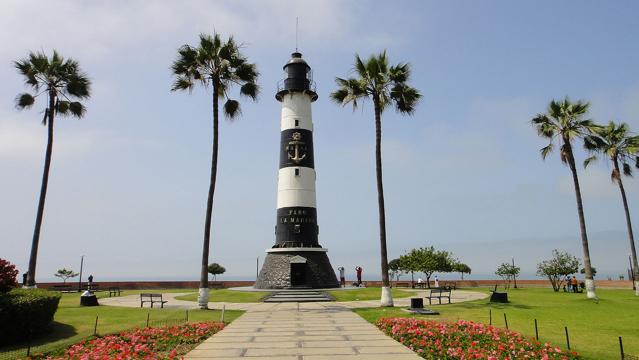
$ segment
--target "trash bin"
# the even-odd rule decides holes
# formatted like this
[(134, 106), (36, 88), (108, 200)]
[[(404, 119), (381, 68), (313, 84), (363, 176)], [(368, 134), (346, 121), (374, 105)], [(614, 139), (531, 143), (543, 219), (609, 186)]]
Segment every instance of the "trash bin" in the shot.
[(92, 293), (89, 291), (85, 291), (80, 297), (80, 305), (83, 306), (98, 306), (99, 304), (96, 295)]
[(506, 303), (510, 302), (508, 300), (508, 294), (504, 292), (504, 293), (493, 291), (490, 298), (490, 302)]
[(414, 309), (421, 309), (424, 307), (423, 302), (423, 298), (411, 298), (411, 308)]

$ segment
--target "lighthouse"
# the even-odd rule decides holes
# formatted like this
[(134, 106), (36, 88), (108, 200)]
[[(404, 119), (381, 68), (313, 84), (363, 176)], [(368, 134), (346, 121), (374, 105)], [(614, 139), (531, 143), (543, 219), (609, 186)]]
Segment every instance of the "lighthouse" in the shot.
[(313, 126), (311, 104), (319, 98), (314, 90), (311, 69), (299, 52), (295, 52), (283, 68), (287, 77), (278, 86), (278, 91), (275, 96), (282, 106), (280, 123), (281, 136), (279, 158), (277, 208), (275, 231), (275, 245), (266, 251), (266, 257), (256, 283), (255, 287), (265, 289), (302, 288), (325, 288), (340, 287), (327, 255), (328, 250), (319, 244), (319, 229), (317, 213), (315, 184), (316, 180), (313, 145)]

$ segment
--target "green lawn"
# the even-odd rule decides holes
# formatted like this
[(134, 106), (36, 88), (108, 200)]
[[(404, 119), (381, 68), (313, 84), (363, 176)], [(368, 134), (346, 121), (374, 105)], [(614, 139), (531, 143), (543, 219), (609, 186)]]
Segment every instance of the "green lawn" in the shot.
[[(245, 303), (258, 302), (266, 296), (272, 294), (269, 292), (245, 291), (222, 289), (211, 289), (209, 292), (209, 302), (224, 302)], [(196, 302), (198, 297), (198, 292), (188, 294), (176, 297), (176, 299)], [(184, 290), (181, 292), (187, 292), (190, 290)]]
[[(367, 288), (361, 288), (350, 290), (340, 290), (328, 291), (328, 293), (338, 301), (347, 301), (370, 300), (379, 300), (381, 297), (381, 287), (369, 287)], [(402, 298), (409, 297), (415, 294), (414, 292), (410, 291), (393, 288), (392, 291), (392, 296), (395, 298)]]
[[(33, 341), (32, 345), (38, 347), (37, 352), (46, 352), (64, 348), (93, 334), (96, 317), (98, 315), (98, 334), (106, 334), (140, 326), (145, 326), (148, 315), (152, 326), (161, 325), (163, 321), (171, 322), (172, 320), (185, 319), (187, 310), (171, 309), (130, 308), (109, 306), (89, 307), (79, 307), (79, 293), (64, 293), (62, 297), (52, 325), (51, 332)], [(220, 321), (221, 312), (217, 310), (189, 310), (188, 319), (193, 322), (202, 321)], [(241, 315), (243, 311), (226, 310), (224, 321), (229, 322)], [(16, 346), (6, 347), (0, 347), (0, 353), (24, 348), (26, 344)], [(130, 295), (150, 290), (132, 290), (130, 291), (123, 291), (122, 295)], [(177, 290), (161, 290), (161, 292), (184, 292), (184, 288)], [(99, 298), (107, 296), (104, 292), (97, 293)]]
[[(489, 310), (492, 310), (493, 325), (504, 327), (504, 312), (507, 316), (509, 328), (532, 337), (535, 335), (534, 318), (538, 320), (540, 340), (566, 348), (564, 326), (568, 327), (571, 347), (586, 358), (594, 360), (619, 358), (618, 335), (623, 337), (625, 352), (639, 357), (639, 297), (634, 296), (632, 290), (618, 290), (598, 289), (599, 302), (588, 300), (584, 294), (555, 293), (550, 289), (532, 289), (511, 289), (508, 295), (511, 302), (507, 304), (492, 304), (485, 300), (433, 307), (442, 314), (435, 316), (420, 316), (425, 319), (452, 321), (460, 319), (489, 323)], [(370, 322), (374, 322), (381, 317), (407, 317), (412, 315), (397, 308), (367, 308), (354, 311)]]

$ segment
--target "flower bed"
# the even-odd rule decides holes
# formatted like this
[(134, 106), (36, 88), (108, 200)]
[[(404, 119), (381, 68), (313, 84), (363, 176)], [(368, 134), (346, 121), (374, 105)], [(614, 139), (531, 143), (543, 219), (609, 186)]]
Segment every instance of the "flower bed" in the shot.
[(62, 356), (50, 356), (45, 358), (49, 360), (69, 360), (126, 359), (173, 359), (188, 352), (195, 345), (219, 331), (225, 326), (221, 323), (204, 322), (200, 323), (187, 323), (179, 325), (154, 328), (139, 328), (122, 332), (117, 334), (102, 336), (83, 341), (68, 348)]
[(381, 318), (376, 325), (385, 333), (416, 352), (422, 357), (428, 359), (486, 359), (490, 360), (505, 359), (581, 359), (576, 352), (567, 352), (559, 348), (527, 338), (518, 333), (482, 324), (463, 320), (453, 323), (419, 320), (412, 318)]

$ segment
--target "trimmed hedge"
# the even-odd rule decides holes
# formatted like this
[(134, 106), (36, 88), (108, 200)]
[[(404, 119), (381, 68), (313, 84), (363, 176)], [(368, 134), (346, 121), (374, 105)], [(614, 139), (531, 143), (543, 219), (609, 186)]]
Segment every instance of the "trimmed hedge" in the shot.
[(30, 333), (32, 338), (46, 331), (52, 321), (62, 295), (42, 289), (15, 289), (7, 293), (0, 295), (0, 345), (12, 344), (28, 339)]

